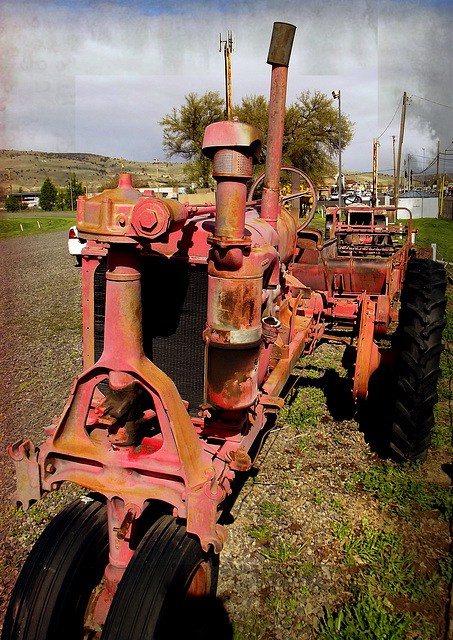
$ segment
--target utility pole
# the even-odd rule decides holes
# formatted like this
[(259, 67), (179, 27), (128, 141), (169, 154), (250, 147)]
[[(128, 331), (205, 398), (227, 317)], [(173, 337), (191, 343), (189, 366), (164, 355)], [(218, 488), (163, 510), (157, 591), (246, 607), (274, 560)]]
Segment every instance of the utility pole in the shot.
[(378, 201), (377, 196), (377, 185), (378, 181), (377, 176), (377, 169), (378, 147), (378, 139), (374, 137), (373, 144), (373, 194), (374, 204), (377, 204)]
[(394, 188), (394, 196), (395, 198), (397, 193), (396, 172), (396, 136), (392, 136), (393, 142), (393, 168)]
[(232, 31), (228, 31), (225, 40), (222, 40), (222, 36), (220, 32), (219, 37), (219, 51), (221, 52), (223, 43), (224, 47), (225, 73), (226, 102), (225, 114), (228, 121), (232, 119), (232, 99), (231, 76), (231, 54), (233, 50), (233, 36)]
[(10, 193), (11, 195), (13, 191), (12, 190), (12, 185), (11, 174), (11, 170), (9, 169), (8, 168), (9, 185), (10, 189)]
[(399, 187), (400, 181), (401, 158), (403, 141), (404, 135), (405, 122), (406, 112), (406, 107), (408, 100), (406, 91), (405, 93), (404, 91), (403, 96), (402, 110), (400, 128), (400, 133), (398, 147), (397, 173), (396, 184), (395, 200), (394, 202), (395, 206), (398, 206)]
[(437, 195), (439, 195), (440, 185), (440, 140), (438, 140), (437, 151), (437, 168), (436, 185), (436, 189)]
[(156, 176), (157, 192), (158, 198), (159, 196), (159, 161), (156, 157), (153, 162), (156, 166)]
[(411, 191), (412, 187), (411, 170), (411, 154), (408, 154), (407, 157), (407, 173), (408, 181), (407, 183), (408, 187), (408, 191)]
[(341, 90), (333, 90), (332, 95), (333, 99), (338, 99), (338, 110), (339, 132), (339, 169), (338, 192), (338, 203), (341, 208), (342, 204), (342, 174), (341, 151), (342, 142), (341, 139)]
[(425, 165), (426, 167), (425, 158), (425, 148), (422, 148), (423, 154), (423, 169), (422, 174), (423, 172), (423, 191), (425, 188)]

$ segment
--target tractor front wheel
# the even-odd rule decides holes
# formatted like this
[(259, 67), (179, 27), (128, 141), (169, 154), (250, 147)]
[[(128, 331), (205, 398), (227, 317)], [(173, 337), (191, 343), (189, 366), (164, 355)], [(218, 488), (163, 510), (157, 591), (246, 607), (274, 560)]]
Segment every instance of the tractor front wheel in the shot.
[(84, 636), (84, 616), (91, 592), (101, 580), (108, 561), (108, 533), (106, 505), (96, 497), (84, 496), (69, 505), (51, 521), (38, 540), (27, 559), (16, 583), (6, 614), (1, 640), (82, 640)]
[(143, 538), (127, 568), (113, 600), (101, 637), (106, 640), (153, 640), (183, 637), (188, 638), (212, 638), (212, 622), (206, 629), (209, 619), (208, 612), (215, 600), (218, 572), (218, 556), (203, 551), (197, 538), (187, 534), (185, 527), (170, 516), (162, 516), (151, 528)]
[(434, 424), (434, 406), (437, 401), (437, 382), (440, 374), (439, 363), (442, 346), (442, 331), (445, 324), (444, 315), (446, 303), (445, 292), (446, 285), (445, 270), (441, 265), (430, 260), (412, 259), (408, 264), (401, 297), (401, 306), (398, 329), (395, 333), (395, 340), (397, 351), (395, 400), (390, 438), (390, 455), (396, 462), (422, 461), (426, 459), (431, 439), (431, 431)]

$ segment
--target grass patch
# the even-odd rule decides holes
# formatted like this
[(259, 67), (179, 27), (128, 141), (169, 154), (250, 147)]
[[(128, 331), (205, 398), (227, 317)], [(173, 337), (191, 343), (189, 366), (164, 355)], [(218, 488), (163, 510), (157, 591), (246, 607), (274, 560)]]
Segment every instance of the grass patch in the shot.
[(407, 613), (400, 615), (394, 614), (389, 603), (368, 594), (361, 594), (354, 602), (343, 605), (335, 614), (328, 606), (326, 614), (320, 626), (319, 640), (365, 640), (372, 638), (376, 640), (402, 640), (408, 637), (407, 633), (411, 626), (411, 616)]
[(273, 530), (271, 526), (267, 524), (262, 525), (253, 525), (245, 529), (247, 534), (251, 537), (256, 540), (257, 544), (264, 546), (269, 546), (273, 532)]
[(352, 533), (352, 527), (349, 521), (343, 520), (343, 521), (331, 524), (331, 529), (332, 533), (336, 539), (343, 540), (347, 539)]
[(0, 217), (0, 239), (7, 239), (22, 236), (27, 236), (46, 233), (68, 229), (75, 224), (75, 217), (65, 217), (38, 216), (34, 217), (16, 217), (12, 218)]
[(414, 580), (413, 557), (405, 554), (401, 537), (394, 534), (378, 530), (367, 530), (364, 534), (358, 537), (349, 536), (344, 547), (344, 563), (349, 566), (357, 565), (363, 567), (362, 571), (366, 571), (387, 594), (394, 595), (401, 593), (410, 593), (412, 589), (412, 584)]
[(268, 501), (265, 501), (259, 505), (260, 514), (265, 518), (280, 518), (283, 514), (283, 509), (282, 505)]
[(437, 246), (437, 257), (449, 262), (453, 262), (453, 224), (451, 220), (441, 218), (437, 219), (413, 219), (413, 227), (417, 229), (416, 243), (419, 248), (424, 247), (430, 247), (434, 242)]
[(413, 509), (417, 507), (425, 511), (439, 511), (439, 518), (448, 520), (453, 517), (453, 495), (450, 487), (443, 487), (423, 480), (420, 475), (420, 466), (416, 464), (410, 464), (397, 466), (391, 463), (385, 463), (378, 466), (374, 466), (367, 471), (354, 474), (353, 479), (355, 487), (372, 494), (380, 501), (382, 505), (397, 516), (411, 518)]
[(261, 550), (260, 553), (267, 559), (275, 562), (281, 565), (286, 566), (291, 565), (299, 559), (307, 542), (297, 546), (283, 542), (278, 542), (277, 544), (265, 550)]
[(42, 499), (33, 504), (27, 511), (23, 511), (22, 508), (15, 508), (11, 505), (5, 508), (0, 514), (0, 526), (8, 525), (9, 536), (23, 544), (36, 541), (41, 534), (45, 526), (47, 525), (57, 512), (61, 511), (68, 503), (68, 493), (71, 492), (71, 499), (76, 499), (88, 493), (86, 489), (73, 483), (67, 482), (59, 489), (51, 492), (43, 496)]
[(312, 387), (302, 387), (293, 390), (279, 414), (279, 423), (286, 423), (299, 429), (310, 427), (317, 425), (324, 412), (325, 398), (322, 390)]
[[(361, 640), (367, 638), (373, 638), (385, 640), (397, 640), (410, 637), (431, 638), (434, 631), (433, 626), (412, 613), (411, 602), (421, 603), (430, 600), (434, 603), (440, 584), (439, 573), (427, 578), (416, 574), (413, 555), (405, 551), (402, 537), (386, 531), (368, 529), (362, 535), (356, 536), (351, 532), (347, 537), (344, 547), (344, 563), (348, 566), (354, 566), (356, 570), (352, 581), (349, 585), (350, 599), (333, 612), (330, 607), (326, 607), (326, 613), (320, 624), (319, 635), (320, 640)], [(400, 613), (395, 613), (392, 599), (399, 602)], [(407, 604), (401, 608), (402, 601)]]
[(265, 621), (262, 616), (255, 616), (242, 620), (241, 622), (233, 623), (233, 636), (232, 640), (258, 640), (263, 638), (263, 633), (265, 626)]

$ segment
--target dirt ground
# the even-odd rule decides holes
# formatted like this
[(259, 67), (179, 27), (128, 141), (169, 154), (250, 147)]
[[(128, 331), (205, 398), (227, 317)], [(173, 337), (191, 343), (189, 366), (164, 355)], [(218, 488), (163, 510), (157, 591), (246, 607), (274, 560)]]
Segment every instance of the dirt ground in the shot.
[[(416, 504), (404, 511), (398, 497), (385, 500), (362, 479), (386, 466), (377, 454), (365, 425), (348, 401), (348, 382), (340, 366), (343, 347), (325, 343), (297, 366), (285, 407), (258, 452), (251, 474), (243, 477), (241, 489), (223, 517), (229, 535), (221, 557), (218, 602), (223, 614), (218, 637), (305, 640), (319, 638), (321, 621), (338, 607), (352, 601), (358, 583), (367, 573), (367, 563), (360, 554), (346, 555), (353, 544), (376, 532), (401, 537), (405, 556), (411, 555), (420, 593), (411, 599), (402, 587), (386, 597), (385, 610), (393, 615), (411, 613), (416, 625), (402, 637), (453, 640), (451, 601), (451, 570), (441, 577), (440, 566), (451, 567), (451, 522), (436, 509), (425, 510)], [(0, 347), (3, 373), (1, 406), (0, 601), (0, 628), (14, 582), (36, 538), (61, 507), (81, 492), (71, 485), (49, 495), (25, 514), (11, 507), (9, 499), (14, 489), (14, 468), (5, 455), (5, 447), (19, 438), (30, 437), (38, 444), (44, 440), (43, 429), (63, 407), (74, 379), (81, 369), (80, 301), (81, 274), (66, 250), (66, 233), (60, 232), (31, 239), (21, 238), (1, 243), (0, 266), (4, 275), (14, 263), (14, 276), (0, 280), (0, 293), (2, 297)], [(417, 479), (429, 481), (431, 489), (451, 487), (453, 466), (451, 444), (447, 438), (440, 447), (431, 449), (426, 462), (418, 471)], [(452, 421), (451, 394), (442, 396), (438, 413), (451, 432)], [(393, 558), (389, 545), (383, 550), (383, 566)], [(451, 376), (443, 382), (451, 391)]]

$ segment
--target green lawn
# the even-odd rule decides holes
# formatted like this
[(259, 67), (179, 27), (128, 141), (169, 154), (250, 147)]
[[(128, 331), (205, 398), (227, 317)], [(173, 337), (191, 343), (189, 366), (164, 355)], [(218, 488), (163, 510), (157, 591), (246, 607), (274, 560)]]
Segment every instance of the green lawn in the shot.
[(443, 218), (437, 219), (417, 219), (413, 220), (413, 227), (417, 229), (416, 245), (419, 247), (431, 246), (433, 243), (437, 244), (437, 259), (453, 262), (453, 221)]
[(67, 229), (74, 225), (76, 221), (74, 216), (70, 217), (37, 216), (35, 217), (4, 217), (0, 218), (0, 239), (6, 239), (14, 237), (33, 235), (39, 233), (45, 233)]

